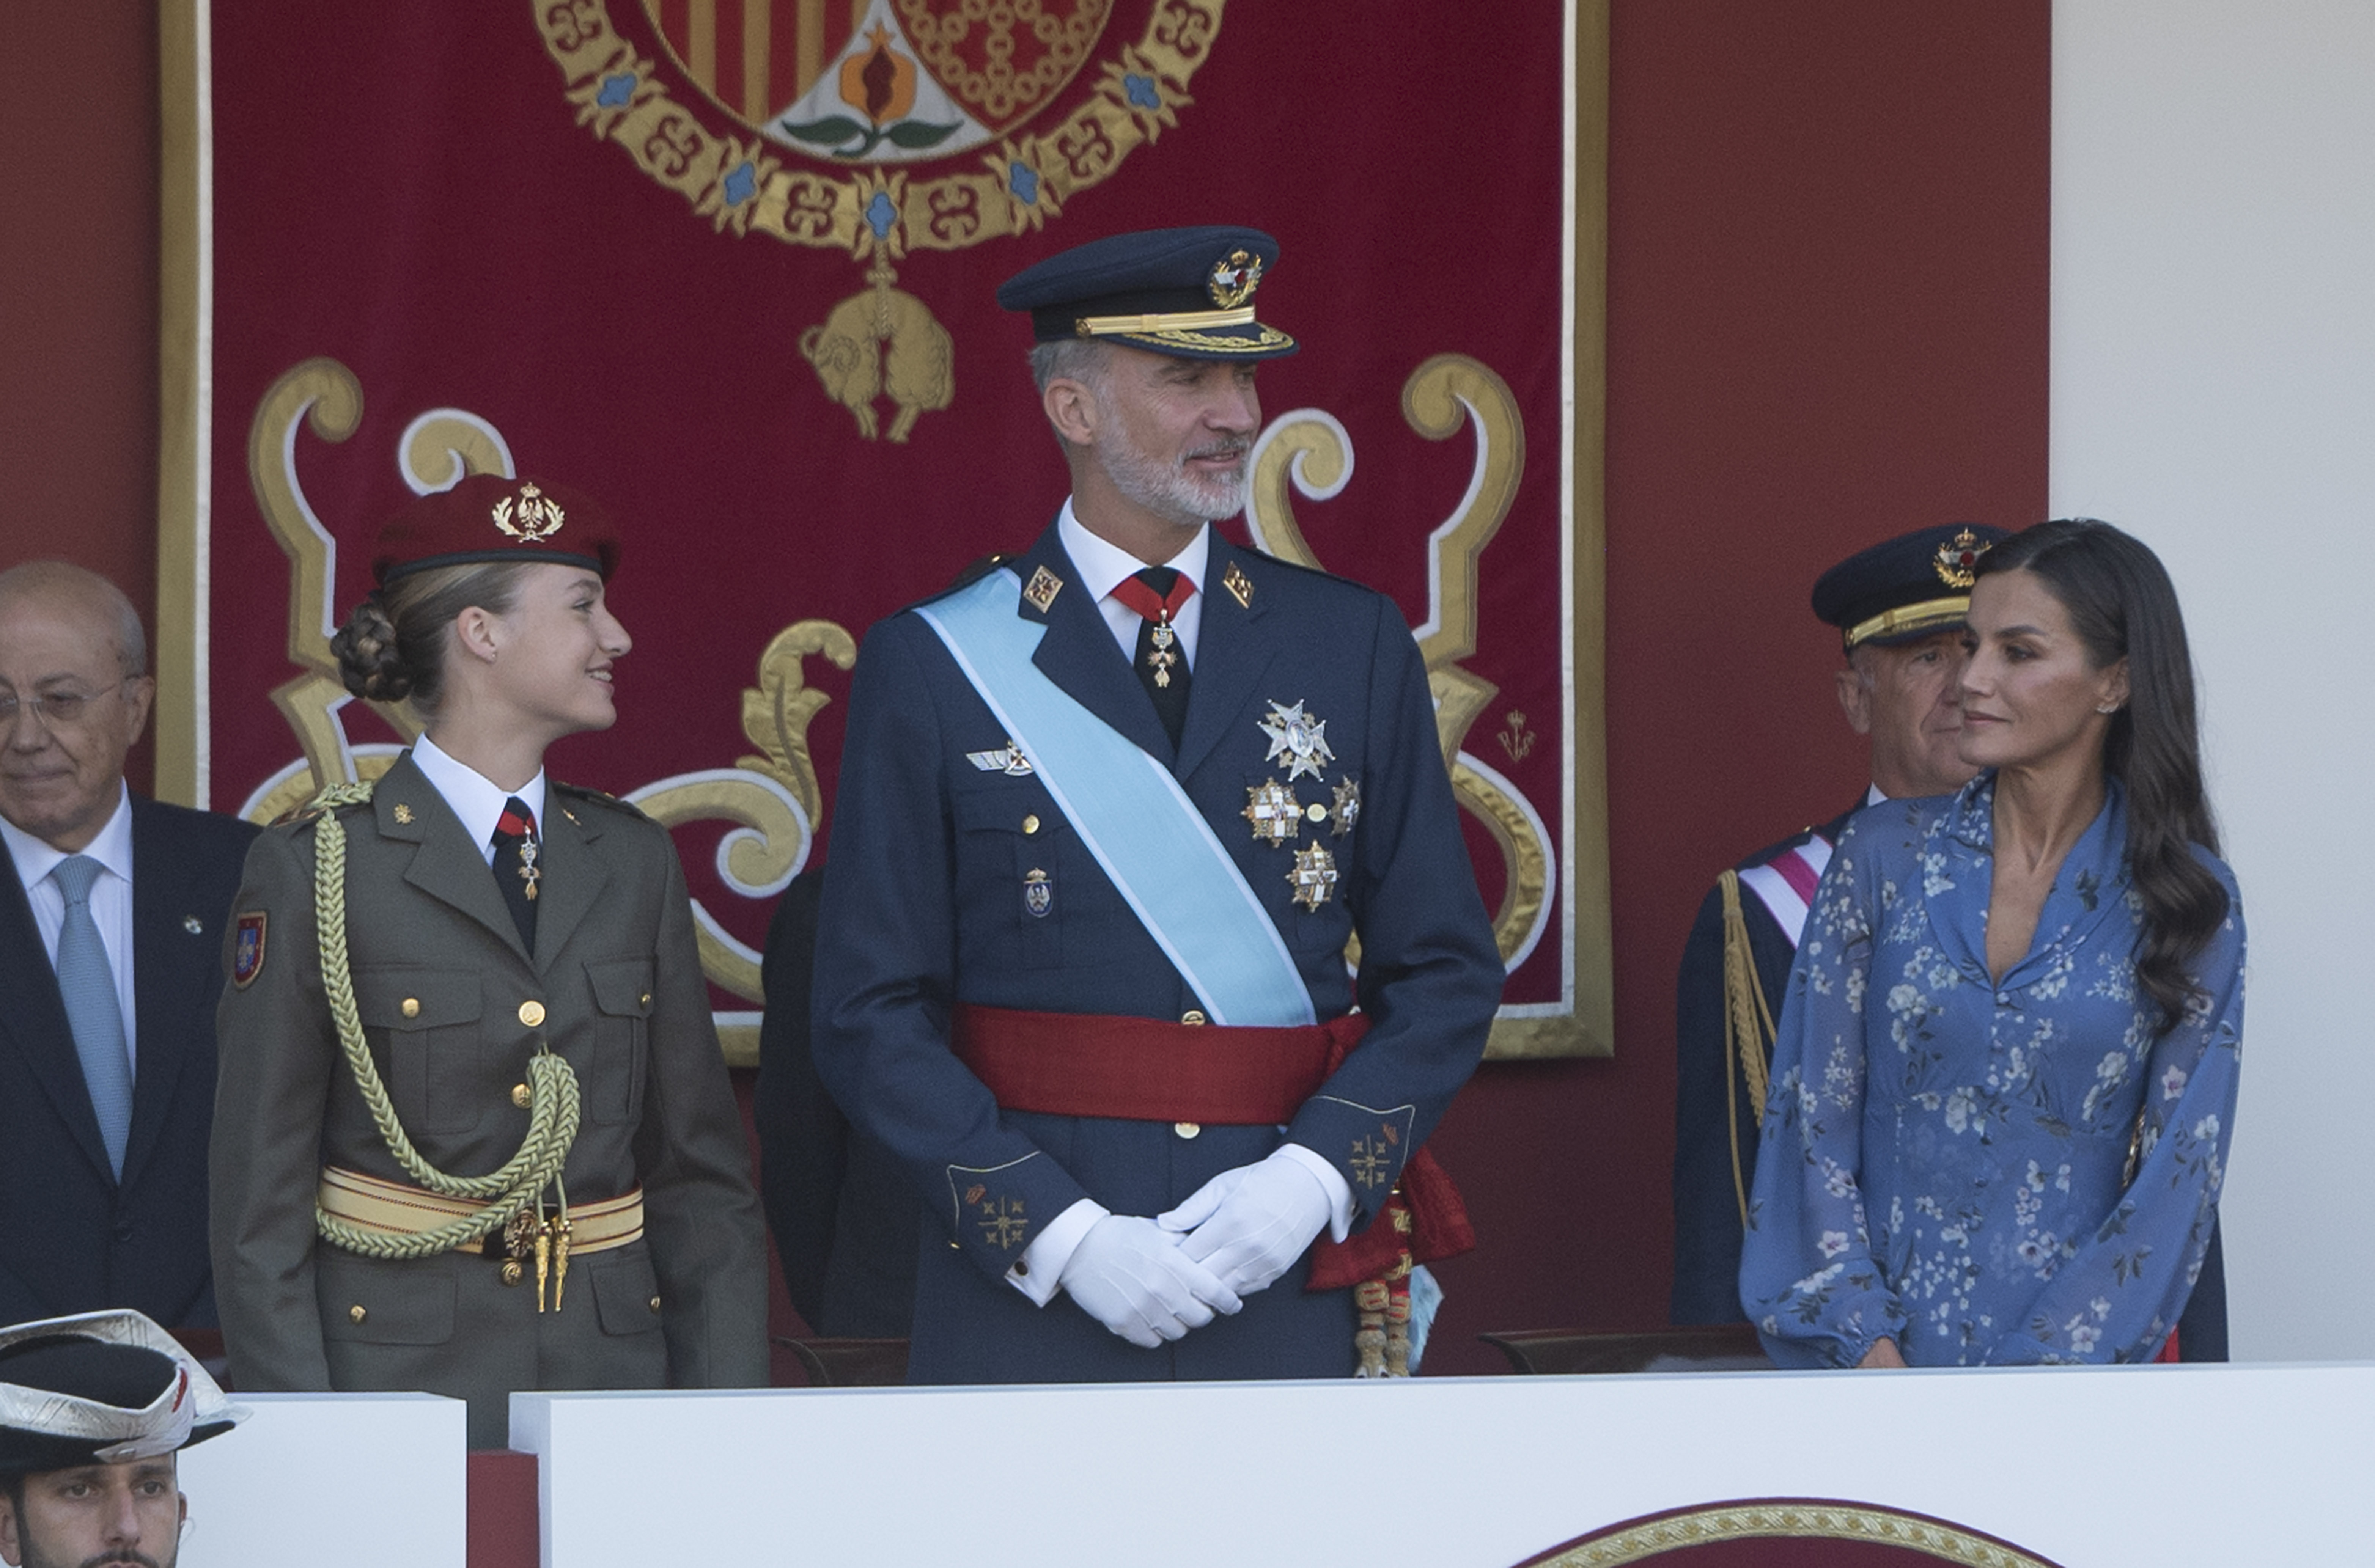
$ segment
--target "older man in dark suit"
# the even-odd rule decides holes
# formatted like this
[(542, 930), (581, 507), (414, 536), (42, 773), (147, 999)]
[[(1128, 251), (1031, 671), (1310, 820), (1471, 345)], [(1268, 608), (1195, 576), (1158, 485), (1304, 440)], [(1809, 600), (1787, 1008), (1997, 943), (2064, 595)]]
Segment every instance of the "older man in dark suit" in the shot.
[(0, 828), (12, 874), (0, 875), (0, 1322), (130, 1307), (163, 1323), (210, 1327), (216, 1320), (207, 1251), (207, 1155), (216, 1074), (214, 1027), (222, 924), (237, 887), (251, 825), (132, 796), (122, 777), (125, 754), (144, 728), (154, 694), (138, 614), (105, 578), (62, 562), (34, 562), (0, 573)]

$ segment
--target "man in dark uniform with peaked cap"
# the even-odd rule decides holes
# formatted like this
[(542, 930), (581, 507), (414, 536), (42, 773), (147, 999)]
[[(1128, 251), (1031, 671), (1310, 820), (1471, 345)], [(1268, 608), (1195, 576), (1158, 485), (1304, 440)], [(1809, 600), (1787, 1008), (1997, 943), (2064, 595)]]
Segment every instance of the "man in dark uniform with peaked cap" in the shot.
[[(1242, 508), (1248, 452), (1260, 425), (1254, 366), (1295, 347), (1251, 307), (1278, 246), (1252, 230), (1211, 228), (1121, 235), (1060, 253), (1009, 281), (999, 302), (1033, 315), (1034, 382), (1070, 468), (1073, 494), (1031, 548), (998, 572), (876, 625), (857, 665), (820, 927), (814, 1043), (818, 1068), (856, 1125), (887, 1147), (926, 1201), (909, 1376), (921, 1383), (1346, 1375), (1371, 1360), (1377, 1331), (1345, 1290), (1306, 1290), (1331, 1242), (1394, 1239), (1405, 1200), (1426, 1229), (1424, 1138), (1482, 1055), (1503, 972), (1458, 829), (1422, 660), (1396, 607), (1374, 592), (1235, 547), (1210, 525)], [(1361, 966), (1348, 984), (1343, 951), (1357, 932)]]
[[(1835, 819), (1762, 849), (1722, 875), (1701, 905), (1682, 960), (1677, 989), (1677, 1089), (1674, 1183), (1675, 1256), (1670, 1313), (1676, 1324), (1727, 1323), (1742, 1319), (1737, 1283), (1746, 1196), (1755, 1170), (1773, 1036), (1807, 909), (1838, 833), (1853, 812), (1881, 800), (1951, 793), (1976, 772), (1957, 753), (1965, 614), (1978, 558), (2008, 535), (1977, 524), (1953, 524), (1915, 530), (1864, 549), (1826, 572), (1812, 590), (1814, 614), (1840, 633), (1846, 662), (1834, 679), (1848, 726), (1870, 743), (1870, 783), (1862, 798)], [(2227, 1340), (2221, 1258), (2215, 1239), (2179, 1334), (2186, 1359), (2225, 1360)]]
[(126, 1309), (43, 1320), (0, 1330), (0, 1559), (16, 1568), (70, 1568), (74, 1564), (125, 1562), (172, 1568), (189, 1508), (178, 1486), (177, 1451), (227, 1432), (249, 1412), (228, 1401), (205, 1369), (156, 1324)]

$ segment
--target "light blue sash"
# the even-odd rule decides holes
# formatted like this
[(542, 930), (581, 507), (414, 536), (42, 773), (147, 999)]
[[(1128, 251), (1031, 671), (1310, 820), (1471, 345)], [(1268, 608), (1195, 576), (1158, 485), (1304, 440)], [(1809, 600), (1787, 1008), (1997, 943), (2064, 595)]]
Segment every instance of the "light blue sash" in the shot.
[(1046, 629), (1019, 617), (1020, 580), (1010, 570), (998, 570), (964, 589), (918, 609), (1040, 778), (1075, 831), (1196, 995), (1214, 1025), (1279, 1026), (1314, 1023), (1317, 1019), (1306, 989), (1280, 934), (1221, 842), (1166, 768), (1057, 687), (1032, 661)]

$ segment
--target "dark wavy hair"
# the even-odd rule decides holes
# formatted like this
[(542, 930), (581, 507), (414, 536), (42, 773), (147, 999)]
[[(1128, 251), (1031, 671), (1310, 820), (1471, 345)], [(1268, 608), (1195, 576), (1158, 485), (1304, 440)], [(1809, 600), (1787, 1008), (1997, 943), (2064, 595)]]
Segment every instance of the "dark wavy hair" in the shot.
[(392, 703), (408, 699), (422, 714), (435, 714), (443, 696), (443, 670), (452, 623), (466, 608), (480, 607), (500, 616), (513, 609), (528, 562), (462, 563), (419, 571), (375, 590), (358, 606), (330, 642), (346, 688), (357, 698)]
[(2143, 906), (2144, 928), (2135, 965), (2138, 984), (2161, 1011), (2159, 1032), (2166, 1034), (2202, 991), (2189, 967), (2227, 914), (2228, 898), (2221, 882), (2192, 853), (2194, 844), (2216, 855), (2219, 843), (2203, 783), (2192, 664), (2176, 593), (2164, 567), (2149, 547), (2105, 522), (2083, 518), (2046, 521), (1988, 550), (1976, 569), (1981, 576), (2025, 569), (2039, 579), (2067, 613), (2094, 668), (2128, 659), (2129, 700), (2111, 718), (2104, 739), (2104, 770), (2124, 786), (2128, 816), (2126, 850), (2131, 879)]

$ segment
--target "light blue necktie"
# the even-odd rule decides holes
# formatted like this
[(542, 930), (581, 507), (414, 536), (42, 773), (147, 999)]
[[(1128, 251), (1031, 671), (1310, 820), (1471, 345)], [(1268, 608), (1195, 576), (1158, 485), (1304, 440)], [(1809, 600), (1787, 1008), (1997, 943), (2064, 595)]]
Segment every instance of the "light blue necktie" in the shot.
[(57, 947), (56, 977), (86, 1081), (113, 1174), (121, 1180), (132, 1114), (133, 1079), (119, 995), (108, 955), (88, 904), (92, 885), (102, 867), (94, 858), (77, 854), (61, 862), (51, 873), (65, 898), (65, 913)]

